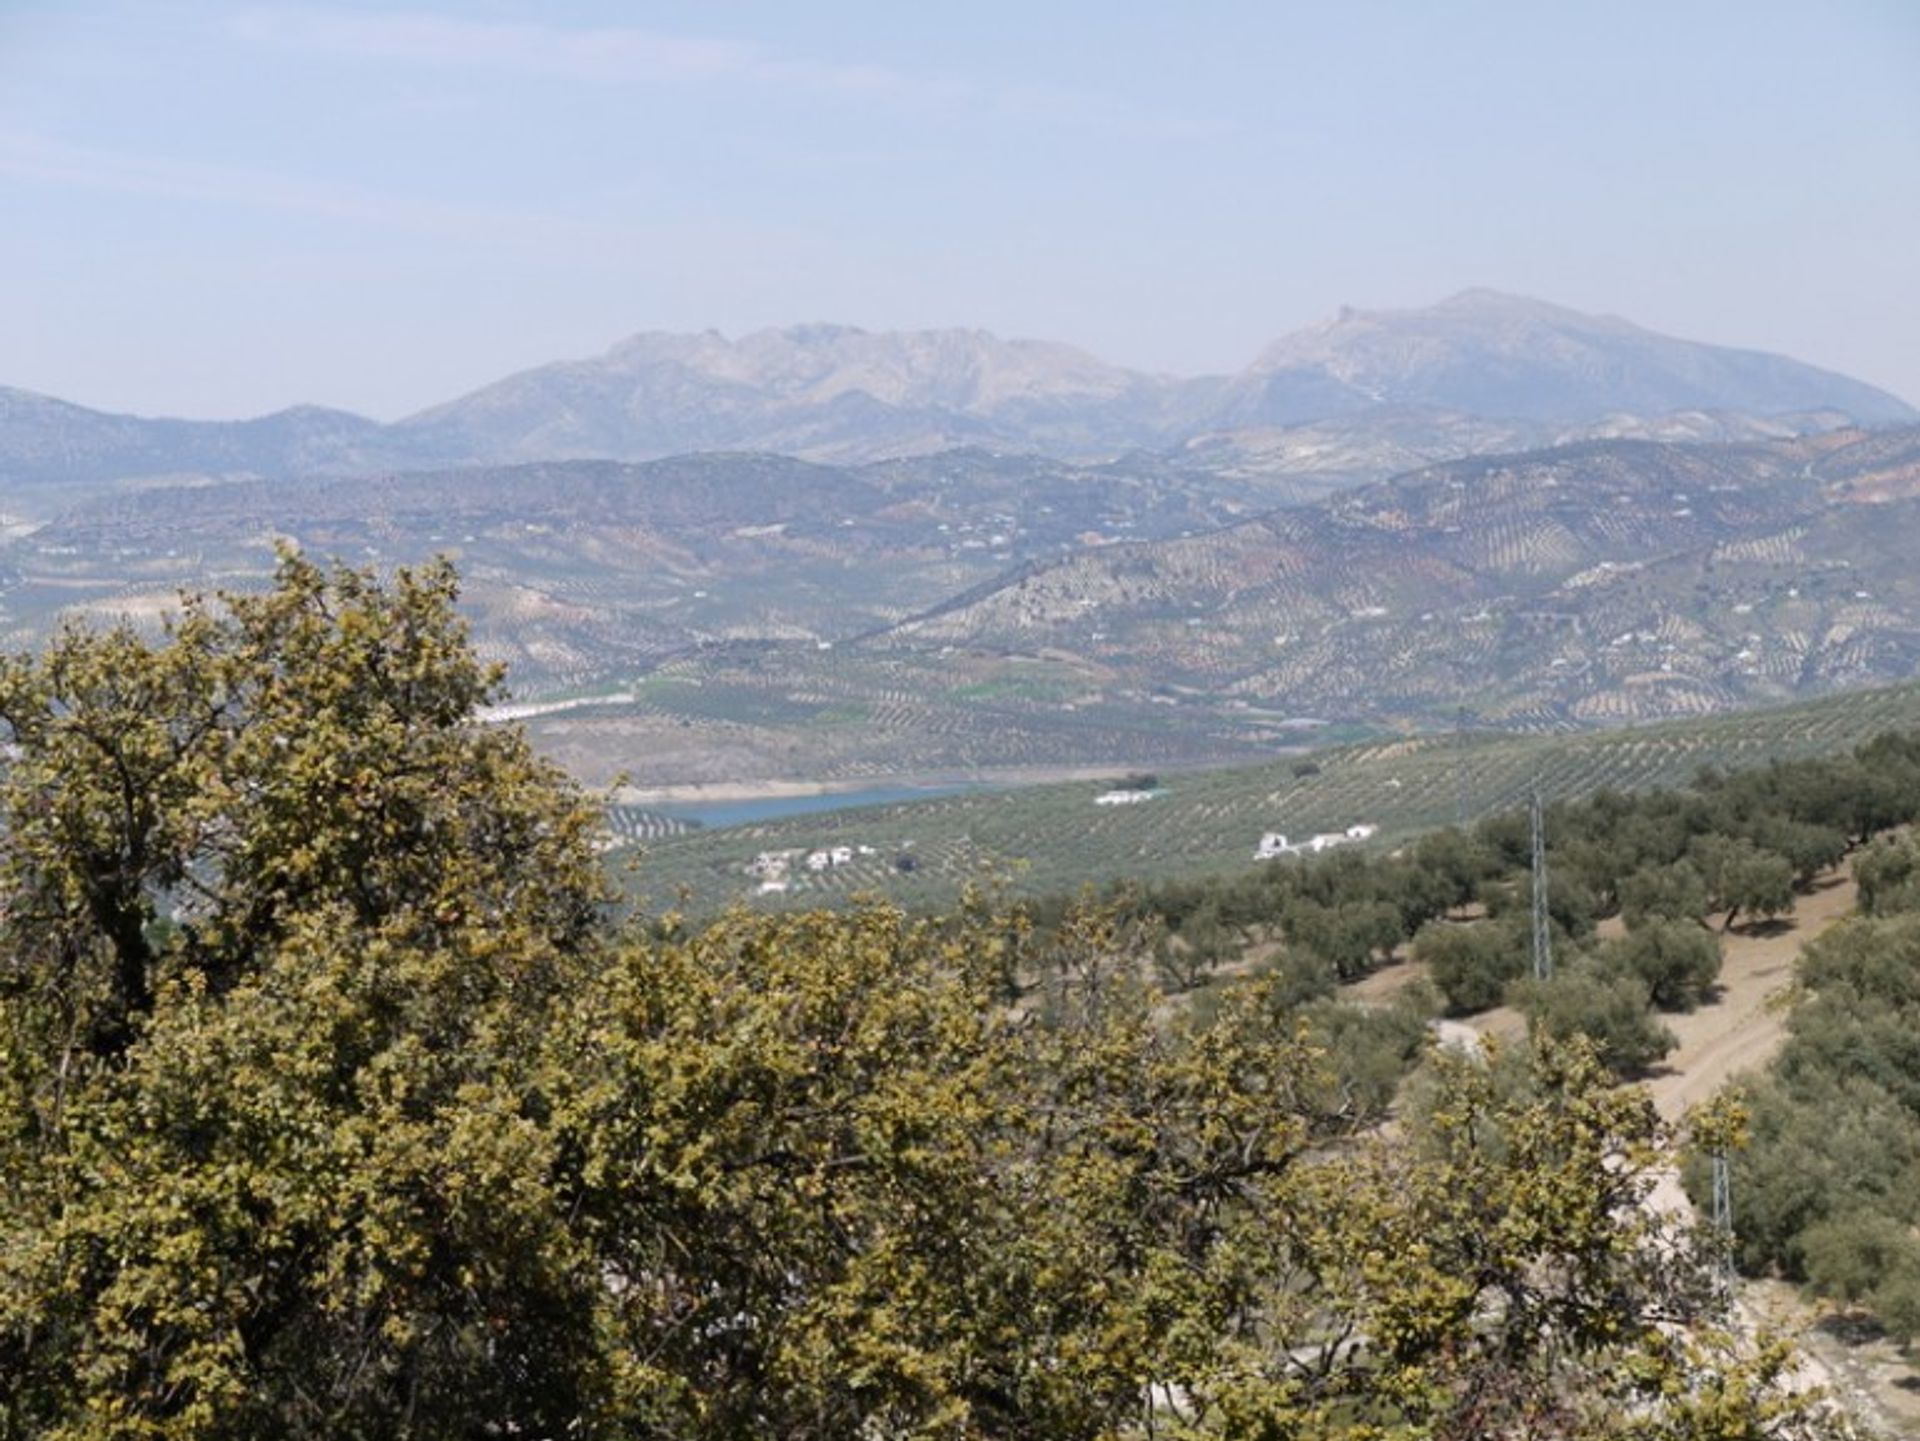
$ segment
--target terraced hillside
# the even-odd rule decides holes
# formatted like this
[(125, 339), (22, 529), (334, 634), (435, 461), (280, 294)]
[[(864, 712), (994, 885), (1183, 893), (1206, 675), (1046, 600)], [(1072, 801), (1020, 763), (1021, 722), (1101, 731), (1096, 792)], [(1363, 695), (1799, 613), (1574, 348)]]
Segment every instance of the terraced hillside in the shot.
[(1835, 687), (1904, 679), (1920, 664), (1920, 598), (1905, 558), (1920, 535), (1915, 476), (1920, 430), (1719, 446), (1594, 441), (1528, 455), (1461, 460), (1195, 537), (1082, 552), (938, 608), (895, 629), (885, 643), (914, 648), (942, 645), (1004, 653), (1042, 649), (1081, 657), (1139, 688), (1159, 685), (1347, 719), (1447, 721), (1460, 706), (1496, 725), (1561, 725), (1699, 713)]
[(859, 468), (825, 466), (769, 455), (703, 455), (637, 465), (585, 461), (292, 484), (261, 482), (142, 491), (97, 500), (14, 542), (0, 557), (0, 638), (15, 646), (34, 644), (62, 612), (151, 622), (182, 587), (249, 587), (269, 573), (277, 538), (357, 564), (408, 564), (444, 551), (459, 561), (480, 648), (510, 666), (524, 695), (630, 679), (681, 652), (739, 641), (834, 642), (885, 626), (1015, 567), (1111, 536), (1172, 536), (1207, 529), (1273, 503), (1253, 485), (1172, 473), (1149, 458), (1094, 467), (965, 451)]
[(1091, 466), (970, 451), (845, 468), (770, 456), (695, 456), (641, 465), (578, 462), (342, 480), (295, 488), (260, 482), (117, 495), (83, 507), (0, 550), (0, 644), (33, 646), (65, 615), (157, 627), (179, 587), (256, 586), (270, 570), (275, 537), (375, 568), (450, 552), (461, 566), (476, 641), (505, 663), (541, 744), (596, 784), (624, 771), (639, 785), (952, 778), (985, 771), (1033, 778), (1096, 766), (1174, 768), (1249, 760), (1295, 749), (1308, 719), (1365, 731), (1452, 728), (1463, 708), (1477, 727), (1548, 730), (1693, 714), (1906, 678), (1920, 669), (1920, 595), (1906, 559), (1920, 531), (1920, 429), (1713, 444), (1594, 439), (1550, 450), (1454, 461), (1281, 510), (1267, 485), (1215, 456), (1143, 456)]
[[(1789, 758), (1833, 753), (1883, 732), (1920, 726), (1920, 685), (1902, 685), (1795, 705), (1630, 729), (1562, 736), (1436, 735), (1339, 747), (1256, 766), (1159, 776), (1160, 790), (1147, 801), (1118, 805), (1096, 803), (1112, 782), (1098, 781), (949, 796), (911, 804), (799, 817), (662, 839), (643, 850), (639, 887), (654, 903), (792, 905), (842, 900), (866, 891), (927, 906), (949, 900), (969, 881), (997, 875), (1030, 892), (1055, 892), (1110, 878), (1223, 872), (1247, 868), (1262, 834), (1278, 830), (1296, 839), (1365, 822), (1381, 828), (1368, 845), (1389, 847), (1412, 833), (1519, 804), (1536, 778), (1547, 798), (1574, 797), (1605, 786), (1630, 789), (1683, 783), (1705, 765), (1731, 769)], [(763, 891), (755, 857), (784, 854), (784, 889)], [(847, 859), (812, 870), (805, 857), (845, 847)]]

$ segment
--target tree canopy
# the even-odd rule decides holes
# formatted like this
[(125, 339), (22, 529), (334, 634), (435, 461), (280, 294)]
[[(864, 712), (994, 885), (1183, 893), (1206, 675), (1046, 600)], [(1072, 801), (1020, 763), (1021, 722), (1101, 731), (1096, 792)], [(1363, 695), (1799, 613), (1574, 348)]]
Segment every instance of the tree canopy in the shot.
[[(0, 1436), (85, 1441), (249, 1437), (882, 1437), (1773, 1438), (1840, 1434), (1816, 1400), (1785, 1387), (1788, 1354), (1729, 1331), (1696, 1234), (1644, 1202), (1670, 1140), (1641, 1092), (1616, 1087), (1588, 1042), (1546, 1043), (1511, 1061), (1432, 1055), (1423, 1103), (1391, 1135), (1378, 1129), (1380, 1096), (1417, 1046), (1404, 1016), (1370, 1028), (1295, 1004), (1282, 975), (1226, 988), (1178, 1013), (1147, 985), (1142, 930), (1099, 908), (1071, 911), (1044, 932), (986, 900), (931, 919), (872, 905), (845, 913), (622, 921), (600, 871), (596, 812), (511, 729), (475, 722), (499, 680), (472, 657), (444, 565), (383, 582), (286, 556), (271, 592), (188, 604), (162, 639), (75, 630), (0, 669), (0, 711), (14, 747), (0, 791), (0, 1377)], [(1360, 912), (1298, 912), (1337, 965), (1431, 902), (1387, 886)], [(1329, 1044), (1365, 1033), (1368, 1073), (1344, 1072)], [(1439, 904), (1480, 864), (1461, 856)]]

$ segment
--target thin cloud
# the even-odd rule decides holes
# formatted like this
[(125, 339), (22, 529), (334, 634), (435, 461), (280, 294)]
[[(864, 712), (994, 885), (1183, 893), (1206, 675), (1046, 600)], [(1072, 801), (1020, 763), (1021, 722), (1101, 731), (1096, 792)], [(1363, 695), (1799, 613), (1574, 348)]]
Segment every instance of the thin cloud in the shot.
[(22, 182), (80, 190), (299, 213), (386, 228), (544, 246), (617, 243), (634, 238), (634, 232), (619, 227), (534, 212), (445, 204), (336, 182), (293, 176), (248, 167), (79, 146), (25, 131), (0, 131), (0, 175)]
[(449, 69), (480, 69), (566, 78), (584, 83), (659, 83), (751, 85), (939, 114), (951, 120), (989, 114), (1019, 124), (1072, 128), (1122, 139), (1195, 140), (1219, 136), (1227, 128), (1216, 121), (1171, 113), (1157, 106), (1061, 88), (988, 85), (957, 76), (911, 72), (882, 65), (837, 63), (779, 55), (729, 39), (673, 34), (629, 26), (570, 28), (538, 23), (462, 19), (422, 13), (344, 14), (297, 6), (243, 11), (231, 21), (236, 34), (247, 41), (292, 51)]
[(973, 88), (955, 80), (913, 75), (883, 66), (835, 64), (770, 55), (754, 47), (724, 39), (670, 34), (626, 26), (567, 29), (543, 24), (468, 20), (425, 14), (347, 15), (308, 9), (290, 8), (242, 12), (233, 22), (240, 38), (288, 49), (450, 68), (484, 68), (553, 75), (587, 81), (743, 81), (859, 97), (923, 100), (965, 99)]

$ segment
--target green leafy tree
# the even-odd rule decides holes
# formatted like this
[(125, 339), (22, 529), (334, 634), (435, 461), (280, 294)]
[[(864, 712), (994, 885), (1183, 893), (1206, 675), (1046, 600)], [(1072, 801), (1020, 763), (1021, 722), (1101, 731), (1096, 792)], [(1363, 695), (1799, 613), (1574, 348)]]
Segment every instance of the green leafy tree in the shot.
[(1837, 1215), (1807, 1228), (1800, 1240), (1808, 1280), (1822, 1293), (1849, 1304), (1873, 1305), (1877, 1293), (1888, 1286), (1904, 1289), (1920, 1277), (1920, 1241), (1911, 1228), (1883, 1214), (1868, 1212)]
[(1871, 916), (1887, 916), (1920, 909), (1920, 847), (1909, 837), (1879, 839), (1855, 856), (1852, 870), (1858, 885), (1858, 904), (1862, 913)]
[(399, 576), (390, 588), (284, 556), (275, 589), (218, 607), (193, 601), (157, 647), (125, 631), (64, 633), (46, 653), (0, 669), (0, 710), (17, 750), (1, 790), (5, 946), (0, 1024), (6, 1187), (0, 1207), (0, 1366), (11, 1378), (14, 1433), (73, 1437), (450, 1433), (475, 1414), (551, 1432), (610, 1403), (592, 1348), (602, 1287), (541, 1183), (552, 1161), (529, 1041), (587, 969), (606, 896), (593, 849), (596, 819), (516, 733), (470, 723), (497, 680), (474, 661), (452, 610), (454, 578), (443, 566)]
[(1651, 1013), (1646, 986), (1638, 975), (1584, 959), (1560, 969), (1547, 981), (1524, 980), (1515, 987), (1514, 998), (1536, 1035), (1557, 1040), (1584, 1037), (1595, 1045), (1599, 1057), (1619, 1076), (1640, 1074), (1674, 1048), (1677, 1038)]
[(1632, 973), (1643, 982), (1652, 1004), (1660, 1010), (1679, 1011), (1691, 1010), (1707, 999), (1719, 977), (1722, 959), (1720, 939), (1695, 921), (1660, 921), (1641, 925), (1620, 938), (1603, 944), (1596, 952), (1596, 963), (1605, 971)]
[(1413, 940), (1412, 957), (1428, 967), (1429, 975), (1453, 1014), (1471, 1014), (1500, 1004), (1509, 985), (1527, 971), (1530, 941), (1517, 924), (1505, 920), (1472, 922), (1434, 921), (1423, 927)]
[[(1671, 1143), (1643, 1094), (1615, 1086), (1591, 1042), (1542, 1040), (1516, 1065), (1436, 1055), (1423, 1109), (1390, 1138), (1373, 1127), (1420, 1019), (1294, 1006), (1281, 977), (1216, 988), (1205, 1014), (1176, 1013), (1144, 980), (1151, 925), (1097, 906), (1063, 909), (1042, 933), (977, 897), (947, 918), (887, 910), (615, 924), (596, 857), (597, 818), (514, 730), (474, 723), (495, 682), (466, 647), (443, 566), (380, 583), (287, 557), (269, 594), (189, 607), (162, 642), (76, 632), (0, 674), (0, 710), (18, 750), (1, 784), (0, 1433), (13, 1441), (225, 1441), (225, 1437), (988, 1438), (1594, 1438), (1633, 1434), (1685, 1441), (1830, 1435), (1813, 1404), (1785, 1388), (1786, 1352), (1745, 1348), (1723, 1328), (1693, 1234), (1643, 1203)], [(1404, 914), (1345, 866), (1308, 900), (1379, 948)]]
[(1355, 901), (1329, 906), (1310, 900), (1301, 900), (1288, 909), (1284, 923), (1288, 940), (1296, 947), (1320, 959), (1337, 978), (1350, 979), (1364, 974), (1403, 939), (1399, 910), (1391, 904), (1383, 901)]
[(1631, 930), (1655, 921), (1699, 921), (1709, 910), (1710, 899), (1705, 879), (1691, 862), (1682, 860), (1668, 865), (1645, 866), (1622, 879), (1619, 884), (1620, 910), (1626, 924)]
[(1725, 912), (1722, 929), (1728, 929), (1743, 912), (1756, 920), (1786, 913), (1793, 905), (1793, 867), (1786, 858), (1762, 849), (1743, 837), (1709, 836), (1695, 843), (1693, 854), (1708, 885), (1711, 907)]

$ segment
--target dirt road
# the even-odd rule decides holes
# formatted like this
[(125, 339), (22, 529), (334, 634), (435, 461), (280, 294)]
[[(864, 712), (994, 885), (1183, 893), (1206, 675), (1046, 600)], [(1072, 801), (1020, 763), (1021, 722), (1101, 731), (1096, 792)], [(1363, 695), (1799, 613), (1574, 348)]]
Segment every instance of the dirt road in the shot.
[[(1787, 997), (1800, 947), (1853, 909), (1857, 888), (1844, 868), (1821, 877), (1810, 894), (1798, 896), (1792, 913), (1760, 928), (1735, 930), (1722, 935), (1723, 961), (1717, 996), (1693, 1012), (1660, 1017), (1677, 1037), (1677, 1047), (1646, 1082), (1663, 1117), (1673, 1121), (1736, 1075), (1763, 1067), (1783, 1040)], [(1445, 1025), (1448, 1037), (1493, 1036), (1507, 1041), (1526, 1034), (1526, 1018), (1510, 1007), (1498, 1007)], [(1424, 969), (1410, 961), (1383, 967), (1344, 990), (1356, 1000), (1383, 1002), (1424, 975)], [(1615, 922), (1602, 925), (1602, 933), (1619, 928)]]
[(1693, 1012), (1662, 1017), (1680, 1043), (1646, 1084), (1663, 1116), (1674, 1121), (1689, 1107), (1704, 1101), (1735, 1075), (1763, 1067), (1784, 1039), (1787, 995), (1800, 947), (1853, 910), (1857, 890), (1849, 873), (1833, 873), (1822, 878), (1810, 894), (1798, 897), (1791, 915), (1757, 930), (1728, 932), (1723, 938), (1723, 963), (1718, 997)]

